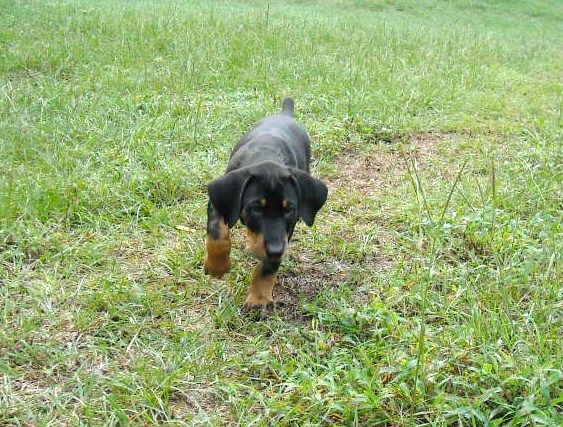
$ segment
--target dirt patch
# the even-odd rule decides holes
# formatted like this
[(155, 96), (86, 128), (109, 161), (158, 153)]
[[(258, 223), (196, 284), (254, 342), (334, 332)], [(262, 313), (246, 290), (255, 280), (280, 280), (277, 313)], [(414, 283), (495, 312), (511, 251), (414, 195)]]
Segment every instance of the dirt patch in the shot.
[(422, 169), (428, 164), (428, 160), (435, 154), (437, 144), (441, 142), (452, 138), (454, 134), (435, 132), (437, 133), (425, 133), (413, 134), (404, 139), (399, 140), (401, 145), (378, 144), (369, 146), (376, 148), (362, 152), (356, 147), (348, 147), (343, 149), (336, 163), (337, 175), (323, 177), (330, 190), (345, 189), (358, 192), (368, 196), (375, 195), (382, 190), (387, 190), (395, 187), (404, 176), (407, 171), (407, 162), (415, 158), (418, 164)]
[[(47, 403), (46, 395), (52, 386), (46, 376), (42, 372), (36, 371), (30, 371), (18, 378), (16, 377), (12, 377), (9, 382), (3, 382), (8, 385), (2, 390), (8, 397), (8, 408), (10, 407), (10, 403), (14, 404), (19, 401), (25, 401), (29, 399), (35, 399), (42, 402)], [(6, 378), (10, 378), (5, 374), (0, 374), (0, 380), (4, 380)]]
[(431, 133), (419, 133), (410, 135), (409, 142), (410, 152), (419, 160), (425, 160), (431, 155), (435, 154), (436, 145), (442, 141), (451, 140), (456, 134), (452, 133), (436, 132)]
[(306, 313), (303, 309), (303, 304), (312, 301), (322, 292), (336, 289), (349, 279), (351, 270), (349, 265), (343, 261), (333, 260), (313, 263), (307, 255), (301, 255), (298, 260), (299, 270), (285, 272), (279, 275), (279, 282), (274, 291), (276, 304), (274, 310), (274, 314), (283, 318), (289, 321), (300, 323), (309, 323), (311, 316)]
[(341, 155), (337, 163), (338, 175), (323, 178), (331, 193), (341, 188), (360, 192), (367, 195), (373, 193), (377, 187), (385, 186), (385, 182), (381, 176), (381, 171), (386, 169), (387, 159), (382, 157), (376, 158), (368, 158), (363, 156), (355, 150), (346, 150)]

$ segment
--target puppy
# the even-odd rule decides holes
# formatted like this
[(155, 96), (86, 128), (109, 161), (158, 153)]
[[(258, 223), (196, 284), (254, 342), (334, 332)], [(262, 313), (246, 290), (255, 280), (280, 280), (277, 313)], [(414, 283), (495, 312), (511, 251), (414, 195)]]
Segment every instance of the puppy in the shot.
[(302, 219), (309, 227), (313, 224), (316, 214), (326, 201), (328, 190), (324, 183), (310, 175), (311, 150), (309, 137), (303, 128), (293, 119), (294, 99), (285, 98), (282, 113), (267, 117), (256, 124), (252, 130), (241, 138), (232, 152), (225, 175), (212, 181), (208, 186), (209, 203), (208, 208), (205, 272), (218, 279), (229, 270), (231, 245), (229, 230), (240, 220), (246, 227), (247, 247), (260, 261), (253, 274), (252, 282), (245, 304), (245, 309), (264, 308), (272, 303), (277, 270), (297, 222)]

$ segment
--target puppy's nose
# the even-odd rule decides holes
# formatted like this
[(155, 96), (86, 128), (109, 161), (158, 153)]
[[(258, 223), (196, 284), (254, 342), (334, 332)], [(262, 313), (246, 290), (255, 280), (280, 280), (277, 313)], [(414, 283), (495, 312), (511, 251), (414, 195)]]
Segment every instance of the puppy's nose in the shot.
[(284, 251), (284, 245), (282, 242), (278, 243), (272, 243), (268, 242), (265, 247), (266, 255), (270, 258), (281, 258), (282, 255)]

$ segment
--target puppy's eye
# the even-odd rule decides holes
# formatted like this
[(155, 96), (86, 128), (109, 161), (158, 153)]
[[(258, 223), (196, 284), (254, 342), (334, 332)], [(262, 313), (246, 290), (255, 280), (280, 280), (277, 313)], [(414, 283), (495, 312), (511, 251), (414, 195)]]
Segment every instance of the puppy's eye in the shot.
[(288, 204), (285, 209), (285, 215), (289, 216), (293, 215), (294, 211), (294, 205), (290, 204)]

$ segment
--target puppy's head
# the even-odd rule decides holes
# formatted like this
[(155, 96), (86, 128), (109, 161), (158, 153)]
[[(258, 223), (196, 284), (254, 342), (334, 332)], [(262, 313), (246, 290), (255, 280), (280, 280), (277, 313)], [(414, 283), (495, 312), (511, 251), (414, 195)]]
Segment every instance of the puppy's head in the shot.
[(302, 219), (307, 225), (312, 226), (316, 214), (326, 201), (328, 191), (325, 184), (305, 172), (295, 168), (288, 168), (273, 162), (264, 162), (259, 164), (235, 170), (211, 182), (208, 187), (208, 191), (211, 203), (225, 219), (230, 228), (239, 220), (247, 227), (248, 244), (251, 251), (261, 259), (279, 260), (284, 252), (298, 220)]

